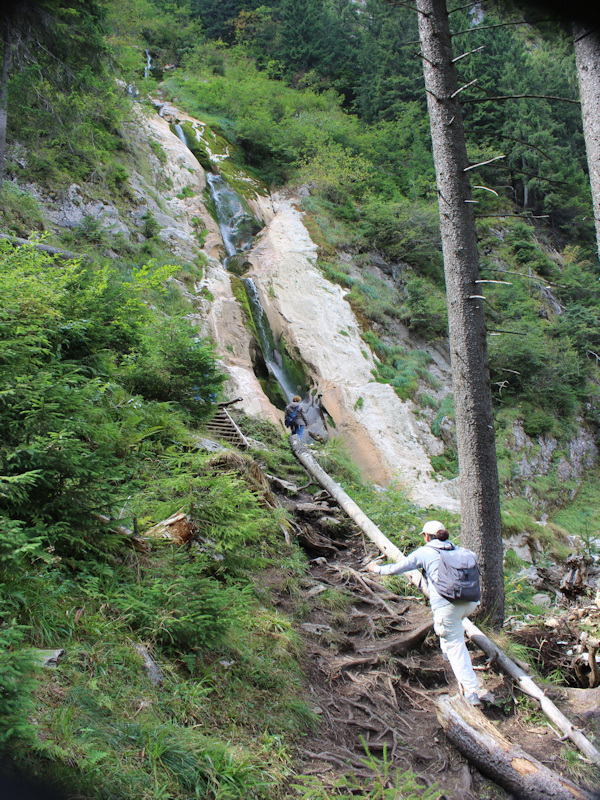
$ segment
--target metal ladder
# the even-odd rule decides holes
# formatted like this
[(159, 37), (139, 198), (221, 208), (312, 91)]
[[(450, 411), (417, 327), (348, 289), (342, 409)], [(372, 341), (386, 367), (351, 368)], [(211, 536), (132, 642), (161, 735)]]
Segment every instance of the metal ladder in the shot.
[(214, 416), (206, 425), (206, 431), (221, 440), (223, 440), (230, 444), (245, 450), (249, 448), (249, 443), (239, 428), (224, 407), (220, 406)]

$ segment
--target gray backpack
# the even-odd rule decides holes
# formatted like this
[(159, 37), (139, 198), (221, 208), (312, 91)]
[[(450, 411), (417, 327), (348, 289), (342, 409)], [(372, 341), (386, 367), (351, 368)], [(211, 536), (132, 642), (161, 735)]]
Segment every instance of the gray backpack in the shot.
[(452, 550), (445, 550), (434, 548), (439, 554), (438, 576), (437, 581), (432, 581), (439, 594), (444, 598), (452, 602), (457, 601), (479, 601), (481, 597), (479, 578), (479, 571), (474, 553), (468, 549), (452, 545)]

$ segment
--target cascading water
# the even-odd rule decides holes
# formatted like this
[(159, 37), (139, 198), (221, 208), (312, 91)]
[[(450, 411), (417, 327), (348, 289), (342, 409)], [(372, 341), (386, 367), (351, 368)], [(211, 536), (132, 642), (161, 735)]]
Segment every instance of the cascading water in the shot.
[(283, 365), (282, 357), (275, 345), (274, 338), (259, 297), (256, 286), (250, 277), (243, 280), (261, 350), (268, 370), (276, 379), (288, 403), (297, 392), (298, 387), (287, 373)]
[[(208, 174), (207, 180), (215, 205), (216, 215), (227, 255), (224, 264), (233, 256), (248, 249), (256, 232), (256, 222), (248, 213), (239, 196), (224, 180), (220, 175)], [(275, 344), (274, 337), (260, 299), (256, 286), (251, 278), (244, 278), (243, 280), (258, 340), (267, 370), (276, 380), (287, 402), (299, 391), (298, 385), (288, 373), (285, 368), (282, 357)]]
[(230, 257), (241, 251), (248, 249), (254, 236), (257, 232), (257, 223), (249, 214), (237, 193), (228, 185), (221, 176), (209, 173), (206, 178), (215, 204), (217, 220), (221, 233), (226, 253)]
[[(220, 174), (207, 173), (207, 184), (214, 203), (216, 216), (227, 256), (223, 263), (226, 267), (228, 262), (235, 255), (248, 249), (258, 230), (257, 224), (238, 195), (225, 181)], [(282, 356), (275, 344), (274, 337), (260, 299), (256, 286), (250, 277), (243, 280), (258, 340), (267, 370), (277, 382), (284, 397), (288, 403), (294, 395), (302, 393), (299, 386), (285, 368)], [(326, 427), (323, 422), (319, 400), (308, 397), (302, 404), (311, 429), (323, 437), (327, 436)], [(176, 124), (172, 127), (179, 139), (189, 147), (182, 125)]]
[(177, 136), (189, 150), (189, 147), (186, 136), (180, 124), (178, 122), (172, 126)]
[(146, 64), (144, 70), (144, 79), (147, 80), (150, 76), (152, 68), (152, 58), (149, 50), (147, 49), (145, 50), (146, 60)]

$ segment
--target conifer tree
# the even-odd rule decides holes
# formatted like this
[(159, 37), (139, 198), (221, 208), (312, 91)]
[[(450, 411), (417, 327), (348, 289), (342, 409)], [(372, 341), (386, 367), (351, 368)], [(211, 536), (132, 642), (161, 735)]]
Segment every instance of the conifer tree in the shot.
[(583, 23), (573, 24), (573, 35), (579, 83), (582, 115), (592, 196), (598, 253), (600, 258), (600, 34), (599, 30)]
[(461, 493), (461, 521), (462, 543), (476, 553), (482, 576), (481, 614), (489, 618), (493, 625), (501, 626), (504, 614), (503, 555), (500, 517), (499, 488), (486, 341), (486, 333), (477, 248), (477, 240), (468, 169), (468, 162), (462, 116), (457, 94), (458, 89), (445, 0), (417, 0), (418, 19), (437, 185), (447, 298)]
[(281, 0), (280, 12), (282, 27), (282, 38), (281, 51), (283, 59), (293, 72), (307, 71), (314, 67), (323, 53), (323, 0)]

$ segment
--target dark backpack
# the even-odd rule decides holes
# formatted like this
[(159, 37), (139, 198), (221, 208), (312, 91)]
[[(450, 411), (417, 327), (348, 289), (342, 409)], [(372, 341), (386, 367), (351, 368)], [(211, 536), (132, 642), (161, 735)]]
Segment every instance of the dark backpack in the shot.
[(474, 553), (467, 549), (453, 546), (451, 550), (445, 550), (434, 548), (439, 554), (438, 577), (436, 582), (432, 581), (439, 594), (444, 598), (452, 602), (457, 601), (479, 601), (481, 597), (478, 566)]
[(299, 409), (299, 404), (294, 408), (286, 409), (284, 421), (285, 426), (291, 428), (294, 423)]

